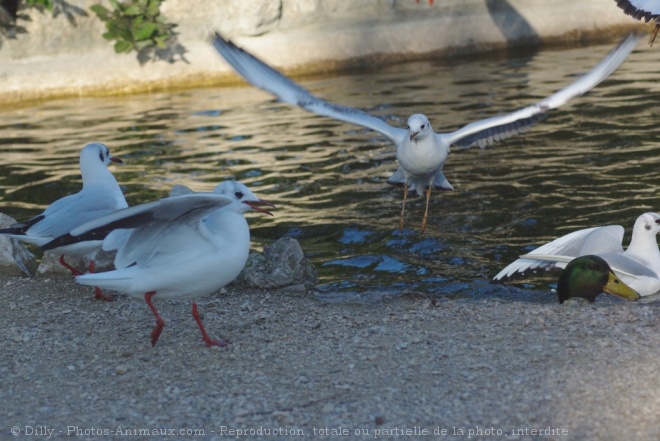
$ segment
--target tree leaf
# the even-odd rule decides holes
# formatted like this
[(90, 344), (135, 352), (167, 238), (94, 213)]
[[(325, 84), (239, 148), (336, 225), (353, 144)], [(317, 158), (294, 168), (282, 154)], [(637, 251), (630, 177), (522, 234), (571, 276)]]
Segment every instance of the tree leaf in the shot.
[(133, 49), (133, 44), (130, 42), (124, 40), (120, 40), (115, 43), (114, 48), (117, 53), (129, 52)]
[(135, 41), (147, 40), (153, 35), (156, 30), (158, 26), (154, 23), (146, 22), (141, 25), (133, 34)]

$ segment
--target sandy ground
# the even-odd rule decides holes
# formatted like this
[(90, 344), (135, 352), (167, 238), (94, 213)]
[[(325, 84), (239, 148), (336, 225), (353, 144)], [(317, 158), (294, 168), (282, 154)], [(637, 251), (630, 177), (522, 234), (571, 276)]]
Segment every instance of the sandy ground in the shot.
[[(371, 304), (330, 303), (311, 296), (295, 296), (234, 288), (198, 301), (210, 337), (228, 337), (233, 343), (226, 348), (206, 348), (190, 313), (190, 302), (160, 301), (155, 302), (167, 324), (157, 345), (152, 348), (148, 337), (155, 320), (144, 302), (123, 296), (113, 303), (95, 301), (90, 290), (67, 279), (4, 278), (0, 295), (1, 439), (101, 439), (313, 439), (660, 440), (659, 326), (657, 302), (637, 303), (600, 299), (594, 304), (558, 305), (550, 293), (537, 293), (493, 285), (491, 298), (446, 300), (415, 293)], [(145, 436), (155, 430), (166, 432), (162, 435)]]

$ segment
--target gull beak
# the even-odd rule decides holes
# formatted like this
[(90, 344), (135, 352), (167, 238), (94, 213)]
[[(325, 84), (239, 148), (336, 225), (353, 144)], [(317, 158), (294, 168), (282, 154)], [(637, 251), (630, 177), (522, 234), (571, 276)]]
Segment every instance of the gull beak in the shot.
[(121, 158), (112, 156), (108, 159), (112, 162), (117, 163), (122, 163), (123, 165), (123, 160)]
[(603, 291), (608, 294), (615, 295), (623, 298), (629, 300), (637, 300), (641, 297), (637, 292), (624, 283), (612, 272), (609, 272), (609, 278), (607, 284), (603, 287)]
[(274, 208), (276, 208), (274, 204), (270, 202), (265, 200), (259, 199), (260, 200), (252, 201), (242, 201), (253, 209), (262, 213), (269, 214), (267, 215), (273, 216), (273, 214), (262, 207), (263, 206), (268, 206)]
[(410, 141), (413, 141), (419, 133), (418, 131), (416, 132), (410, 132)]

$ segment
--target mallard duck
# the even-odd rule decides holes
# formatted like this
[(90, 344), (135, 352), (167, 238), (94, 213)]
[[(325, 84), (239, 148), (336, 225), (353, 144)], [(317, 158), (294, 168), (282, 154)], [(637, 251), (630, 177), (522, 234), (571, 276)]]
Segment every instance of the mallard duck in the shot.
[(587, 92), (609, 76), (621, 65), (636, 46), (639, 37), (632, 35), (626, 39), (590, 71), (571, 84), (537, 103), (508, 114), (499, 115), (471, 123), (453, 132), (435, 133), (426, 115), (416, 113), (409, 117), (405, 128), (394, 127), (379, 117), (358, 109), (328, 102), (317, 97), (265, 63), (216, 33), (213, 43), (216, 49), (233, 68), (251, 84), (272, 94), (285, 103), (297, 105), (310, 112), (358, 125), (380, 132), (395, 145), (399, 169), (387, 180), (389, 184), (403, 187), (403, 201), (399, 222), (399, 230), (403, 230), (405, 206), (409, 191), (414, 191), (421, 196), (425, 193), (426, 203), (421, 232), (425, 231), (428, 217), (429, 199), (432, 190), (453, 190), (453, 186), (448, 181), (442, 171), (452, 145), (464, 148), (478, 145), (482, 148), (522, 132), (545, 117), (549, 110), (562, 106), (571, 99)]
[(571, 261), (563, 271), (558, 281), (557, 290), (559, 301), (561, 303), (570, 298), (578, 297), (586, 299), (590, 302), (594, 302), (596, 297), (603, 292), (621, 297), (630, 300), (636, 300), (640, 298), (639, 294), (619, 279), (614, 273), (606, 261), (600, 257), (593, 255), (585, 255), (577, 258)]

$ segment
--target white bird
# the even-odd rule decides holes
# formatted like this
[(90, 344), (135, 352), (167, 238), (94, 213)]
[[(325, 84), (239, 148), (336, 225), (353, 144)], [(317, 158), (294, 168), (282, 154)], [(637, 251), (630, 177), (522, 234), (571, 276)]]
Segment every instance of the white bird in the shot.
[[(80, 155), (80, 165), (83, 187), (80, 192), (62, 198), (54, 202), (42, 213), (24, 222), (14, 224), (0, 231), (0, 233), (24, 242), (42, 246), (88, 221), (128, 206), (117, 181), (107, 167), (110, 162), (123, 163), (121, 159), (111, 155), (106, 145), (99, 143), (90, 143), (83, 148)], [(80, 275), (80, 271), (68, 264), (64, 259), (64, 255), (81, 256), (89, 259), (89, 271), (94, 272), (94, 257), (101, 248), (101, 241), (87, 241), (53, 249), (54, 253), (60, 253), (59, 262), (74, 275)], [(113, 300), (105, 296), (98, 287), (95, 292), (96, 299)]]
[(649, 45), (652, 46), (660, 28), (660, 0), (615, 0), (618, 7), (622, 9), (624, 13), (638, 20), (643, 20), (647, 23), (652, 20), (654, 20), (656, 24), (649, 38)]
[[(97, 286), (125, 293), (133, 297), (144, 298), (157, 320), (151, 335), (152, 346), (156, 344), (165, 323), (152, 303), (152, 299), (191, 299), (215, 292), (235, 279), (243, 269), (249, 255), (250, 233), (244, 213), (251, 209), (273, 215), (260, 206), (275, 206), (271, 203), (258, 198), (244, 185), (235, 181), (227, 181), (220, 184), (210, 193), (197, 193), (171, 197), (121, 210), (84, 224), (46, 246), (53, 247), (78, 241), (103, 239), (104, 250), (117, 250), (115, 261), (116, 271), (82, 275), (75, 278), (78, 283)], [(197, 306), (194, 301), (192, 312), (207, 345), (225, 346), (228, 342), (209, 339), (197, 311)]]
[(563, 268), (574, 258), (586, 255), (596, 255), (604, 259), (620, 279), (643, 297), (660, 292), (660, 251), (657, 244), (656, 236), (660, 229), (660, 214), (648, 212), (639, 216), (634, 225), (630, 244), (625, 251), (622, 246), (624, 227), (617, 225), (612, 225), (579, 230), (552, 241), (522, 256), (498, 273), (492, 280), (497, 281), (504, 281), (515, 275), (529, 270)]
[(465, 148), (478, 144), (481, 148), (519, 133), (543, 118), (548, 110), (561, 106), (569, 100), (590, 90), (606, 78), (621, 65), (637, 44), (639, 37), (632, 34), (589, 72), (565, 88), (535, 104), (509, 114), (500, 115), (471, 123), (456, 131), (448, 133), (435, 133), (427, 117), (421, 114), (415, 114), (409, 117), (406, 129), (393, 127), (381, 119), (358, 109), (331, 103), (318, 98), (279, 72), (216, 33), (213, 43), (217, 50), (231, 66), (251, 84), (274, 95), (283, 102), (299, 106), (308, 111), (366, 127), (381, 133), (396, 145), (399, 168), (387, 182), (391, 184), (404, 186), (404, 199), (400, 214), (399, 229), (403, 229), (405, 205), (409, 189), (414, 190), (421, 196), (426, 189), (426, 207), (421, 229), (423, 234), (427, 223), (429, 199), (432, 189), (454, 190), (441, 170), (453, 145)]

